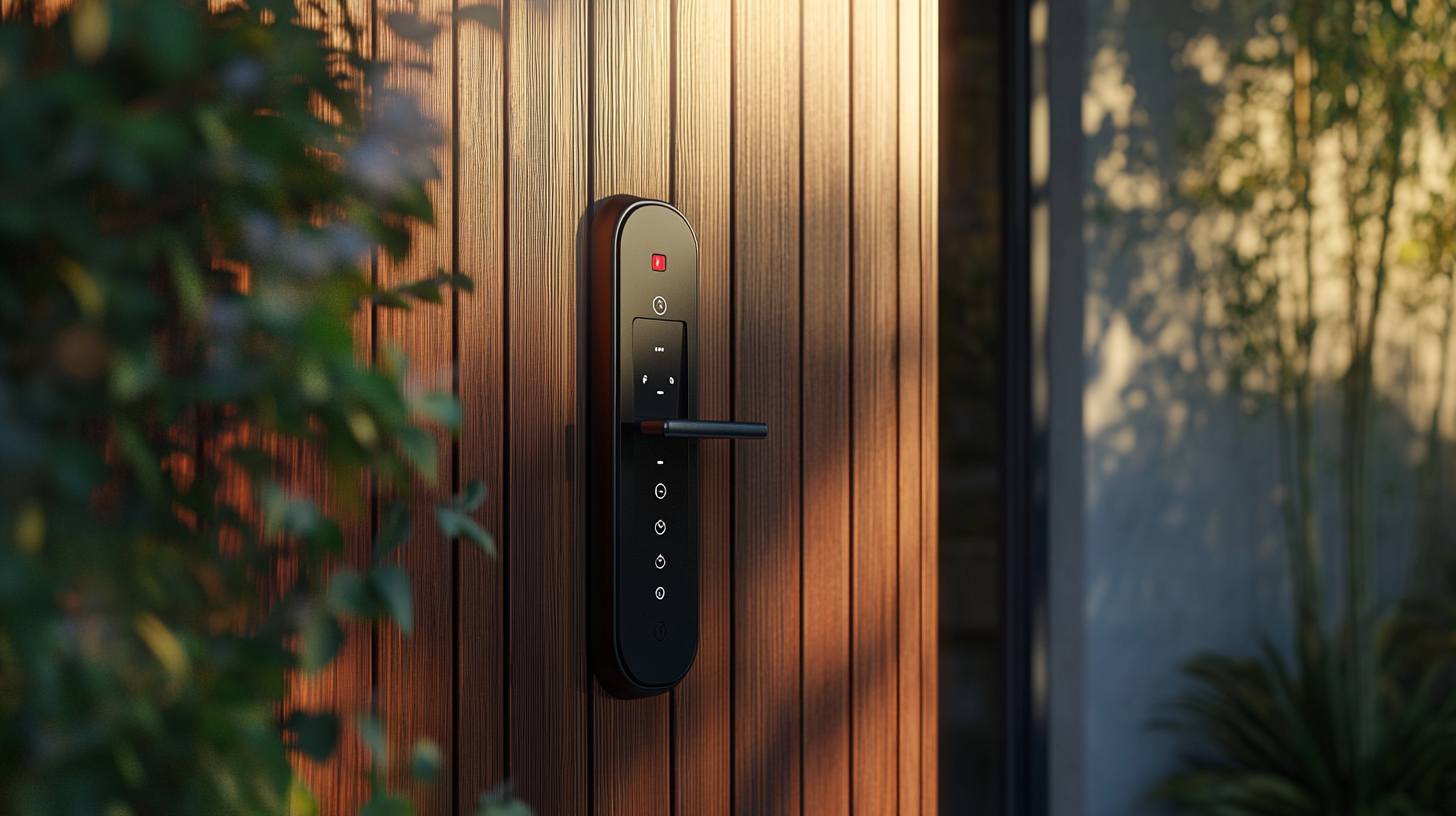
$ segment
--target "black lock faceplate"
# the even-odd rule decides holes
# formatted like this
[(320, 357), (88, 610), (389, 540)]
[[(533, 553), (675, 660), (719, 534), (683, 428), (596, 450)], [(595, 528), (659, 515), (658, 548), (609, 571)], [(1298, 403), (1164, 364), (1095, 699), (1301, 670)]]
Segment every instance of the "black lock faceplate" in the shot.
[(644, 420), (697, 418), (697, 240), (683, 215), (665, 203), (618, 195), (600, 203), (592, 220), (588, 352), (589, 379), (588, 428), (591, 577), (590, 627), (593, 669), (604, 688), (618, 697), (642, 697), (664, 692), (681, 680), (693, 663), (698, 643), (698, 440), (643, 435), (637, 426)]

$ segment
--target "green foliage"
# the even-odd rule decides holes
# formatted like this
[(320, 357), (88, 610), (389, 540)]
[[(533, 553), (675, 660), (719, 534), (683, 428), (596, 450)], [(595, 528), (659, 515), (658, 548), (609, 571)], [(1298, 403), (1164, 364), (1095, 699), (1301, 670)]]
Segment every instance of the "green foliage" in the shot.
[[(54, 19), (22, 2), (0, 22), (0, 810), (30, 816), (314, 813), (319, 805), (293, 777), (288, 753), (326, 759), (340, 740), (339, 711), (303, 711), (280, 719), (288, 672), (320, 670), (339, 652), (347, 620), (391, 621), (408, 635), (413, 618), (408, 575), (388, 557), (413, 530), (405, 503), (417, 482), (434, 485), (437, 459), (431, 425), (453, 433), (461, 417), (454, 397), (409, 389), (403, 356), (384, 347), (378, 367), (361, 360), (358, 309), (442, 303), (442, 291), (469, 292), (469, 279), (450, 271), (386, 290), (369, 273), (378, 251), (398, 260), (409, 254), (411, 223), (433, 220), (424, 184), (437, 174), (429, 155), (440, 135), (409, 97), (388, 89), (385, 73), (405, 68), (360, 57), (362, 37), (343, 4), (248, 0), (211, 12), (204, 0), (83, 0)], [(365, 716), (358, 729), (374, 756), (372, 814), (412, 814), (410, 801), (389, 790), (383, 724)], [(328, 572), (344, 558), (344, 527), (366, 525), (373, 496), (388, 496), (370, 563)], [(448, 533), (492, 546), (469, 513), (483, 502), (484, 487), (474, 483), (440, 509)], [(421, 743), (406, 764), (422, 780), (439, 773), (439, 749)], [(328, 478), (330, 496), (312, 495), (294, 468), (301, 462)], [(400, 14), (397, 26), (423, 38), (433, 24)]]
[(1456, 708), (1449, 645), (1440, 660), (1412, 659), (1401, 647), (1405, 627), (1414, 621), (1390, 625), (1380, 643), (1381, 671), (1369, 708), (1376, 713), (1369, 748), (1361, 746), (1359, 686), (1351, 681), (1356, 663), (1349, 638), (1316, 636), (1300, 643), (1292, 670), (1276, 650), (1267, 644), (1260, 659), (1245, 660), (1209, 655), (1193, 660), (1185, 670), (1194, 683), (1166, 725), (1185, 734), (1192, 749), (1185, 758), (1185, 769), (1169, 777), (1151, 795), (1174, 804), (1179, 812), (1217, 816), (1408, 816), (1456, 813)]
[[(1244, 0), (1228, 11), (1242, 30), (1227, 43), (1208, 35), (1190, 38), (1182, 59), (1221, 94), (1180, 183), (1195, 212), (1192, 232), (1204, 238), (1203, 283), (1216, 306), (1232, 384), (1277, 414), (1286, 544), (1293, 599), (1292, 666), (1272, 647), (1254, 661), (1202, 655), (1185, 668), (1193, 684), (1171, 723), (1194, 745), (1178, 771), (1153, 792), (1191, 814), (1436, 814), (1456, 811), (1456, 593), (1431, 590), (1444, 443), (1440, 430), (1456, 299), (1456, 257), (1448, 250), (1456, 216), (1448, 188), (1456, 177), (1453, 85), (1456, 62), (1456, 10), (1445, 0)], [(1416, 504), (1415, 564), (1409, 598), (1390, 611), (1377, 607), (1377, 508), (1371, 476), (1376, 455), (1377, 363), (1425, 352), (1438, 361), (1427, 373), (1435, 385)], [(1334, 384), (1339, 397), (1338, 444), (1326, 457), (1338, 475), (1338, 505), (1324, 505), (1317, 493), (1318, 405)], [(1394, 304), (1426, 346), (1392, 350), (1386, 327)], [(1321, 507), (1338, 509), (1337, 533), (1320, 532)], [(1338, 560), (1342, 585), (1326, 587), (1326, 563)], [(1337, 627), (1327, 621), (1335, 607), (1342, 612)]]

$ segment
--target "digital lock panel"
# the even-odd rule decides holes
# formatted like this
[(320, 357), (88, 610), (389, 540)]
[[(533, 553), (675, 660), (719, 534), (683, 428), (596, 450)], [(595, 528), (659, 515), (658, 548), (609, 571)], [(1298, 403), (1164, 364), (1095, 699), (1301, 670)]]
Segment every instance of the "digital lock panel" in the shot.
[(692, 666), (698, 643), (698, 447), (702, 438), (764, 438), (768, 430), (763, 424), (707, 421), (698, 418), (698, 243), (684, 215), (664, 202), (617, 195), (599, 203), (591, 223), (591, 258), (587, 344), (589, 373), (588, 434), (591, 571), (591, 646), (593, 668), (603, 687), (618, 697), (633, 698), (662, 693), (677, 684)]

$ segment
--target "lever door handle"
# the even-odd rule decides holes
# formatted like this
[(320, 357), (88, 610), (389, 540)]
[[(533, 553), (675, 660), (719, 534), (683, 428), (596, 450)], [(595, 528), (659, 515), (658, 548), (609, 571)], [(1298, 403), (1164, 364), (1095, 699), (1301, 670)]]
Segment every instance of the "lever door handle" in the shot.
[(669, 437), (751, 439), (764, 439), (768, 434), (768, 425), (761, 423), (695, 420), (675, 420), (642, 421), (639, 428), (643, 434)]

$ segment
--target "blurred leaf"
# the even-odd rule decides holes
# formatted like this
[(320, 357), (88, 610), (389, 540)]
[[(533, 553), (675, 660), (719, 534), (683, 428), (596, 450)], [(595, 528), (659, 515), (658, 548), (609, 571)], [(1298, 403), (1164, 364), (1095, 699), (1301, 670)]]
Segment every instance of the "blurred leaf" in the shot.
[(360, 739), (369, 753), (372, 765), (376, 771), (383, 771), (388, 765), (388, 752), (386, 734), (383, 726), (378, 719), (370, 716), (361, 716), (356, 719), (355, 725)]
[(407, 507), (399, 502), (391, 502), (387, 508), (377, 536), (374, 553), (374, 559), (377, 564), (384, 559), (412, 535), (412, 522)]
[(114, 426), (118, 446), (129, 465), (133, 476), (150, 496), (159, 498), (162, 494), (162, 476), (159, 463), (150, 446), (133, 424), (127, 421), (117, 421)]
[(33, 499), (28, 501), (22, 506), (15, 523), (13, 533), (16, 548), (22, 553), (33, 555), (40, 551), (45, 535), (45, 518), (43, 508), (39, 502)]
[(415, 812), (413, 805), (406, 799), (394, 796), (385, 796), (371, 799), (360, 812), (358, 816), (414, 816)]
[(272, 454), (257, 446), (238, 446), (228, 450), (227, 456), (245, 470), (248, 475), (260, 479), (269, 477), (273, 472), (275, 464)]
[(295, 778), (291, 782), (289, 787), (288, 806), (289, 816), (320, 816), (320, 811), (317, 803), (311, 791), (299, 780)]
[(474, 520), (460, 511), (442, 505), (436, 509), (437, 522), (442, 533), (448, 538), (465, 538), (480, 547), (493, 558), (497, 556), (493, 538)]
[(406, 426), (397, 430), (396, 437), (400, 445), (401, 451), (413, 466), (419, 476), (432, 486), (436, 484), (438, 476), (438, 453), (435, 441), (427, 431), (413, 426)]
[(338, 739), (339, 725), (337, 717), (329, 713), (312, 714), (303, 712), (294, 712), (288, 718), (285, 727), (294, 734), (293, 747), (318, 762), (326, 762), (332, 754)]
[(411, 775), (415, 780), (428, 783), (434, 782), (438, 776), (442, 765), (442, 757), (439, 748), (432, 742), (428, 740), (419, 740), (413, 747), (411, 756), (410, 769)]
[(318, 550), (341, 559), (346, 553), (344, 536), (342, 530), (338, 524), (330, 519), (320, 516), (304, 533), (310, 545)]
[[(94, 280), (80, 265), (68, 259), (63, 259), (58, 266), (57, 272), (73, 295), (84, 316), (93, 320), (100, 317), (104, 311), (105, 301), (101, 290)], [(106, 7), (106, 0), (91, 0), (88, 5)]]
[(361, 618), (371, 617), (375, 611), (374, 599), (368, 584), (361, 575), (349, 568), (341, 568), (333, 573), (329, 580), (328, 596), (330, 607), (339, 612)]
[[(171, 270), (179, 301), (185, 316), (194, 321), (198, 320), (202, 317), (204, 309), (204, 285), (203, 277), (189, 251), (178, 242), (174, 242), (170, 252)], [(99, 0), (89, 0), (94, 3)]]
[(511, 780), (507, 779), (495, 788), (481, 795), (478, 802), (478, 808), (474, 811), (473, 816), (532, 816), (531, 810), (523, 803), (513, 797)]
[(312, 616), (302, 632), (300, 640), (300, 664), (305, 674), (312, 674), (322, 669), (332, 662), (342, 644), (344, 635), (342, 629), (332, 614), (321, 612)]
[(370, 572), (370, 582), (391, 618), (395, 621), (402, 634), (409, 636), (412, 632), (412, 595), (409, 577), (398, 565), (387, 564), (374, 567)]
[(487, 487), (481, 479), (475, 478), (468, 480), (461, 494), (456, 499), (454, 504), (456, 508), (468, 513), (479, 509), (487, 498)]
[(96, 63), (106, 52), (111, 32), (110, 4), (105, 0), (81, 0), (76, 5), (71, 24), (73, 46), (79, 60), (84, 63)]
[(189, 673), (190, 663), (185, 649), (174, 633), (154, 615), (144, 614), (138, 618), (135, 624), (135, 630), (165, 669), (176, 679), (182, 679)]
[(413, 403), (414, 410), (428, 418), (453, 431), (459, 429), (461, 421), (461, 409), (459, 401), (451, 394), (446, 392), (429, 392), (419, 396)]

